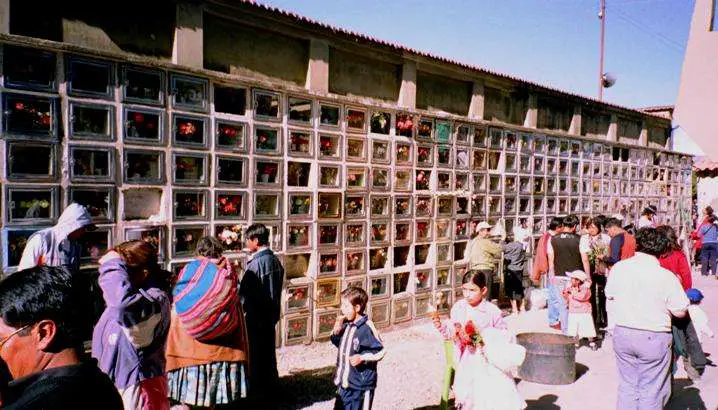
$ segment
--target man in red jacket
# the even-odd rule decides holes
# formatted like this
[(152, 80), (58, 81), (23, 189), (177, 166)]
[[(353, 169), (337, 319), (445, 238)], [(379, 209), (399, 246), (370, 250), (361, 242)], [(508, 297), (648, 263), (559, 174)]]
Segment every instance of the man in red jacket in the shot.
[(536, 247), (534, 260), (532, 268), (532, 273), (531, 278), (535, 285), (538, 286), (542, 276), (548, 273), (549, 267), (547, 251), (547, 246), (550, 238), (560, 231), (562, 228), (562, 219), (557, 217), (553, 217), (549, 224), (548, 229), (540, 238)]

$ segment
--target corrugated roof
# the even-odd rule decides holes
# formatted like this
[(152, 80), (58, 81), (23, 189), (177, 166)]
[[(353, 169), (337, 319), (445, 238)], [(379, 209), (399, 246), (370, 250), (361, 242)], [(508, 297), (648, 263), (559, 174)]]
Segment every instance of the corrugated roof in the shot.
[(375, 37), (330, 25), (330, 24), (309, 18), (291, 11), (285, 10), (269, 5), (252, 0), (235, 0), (241, 3), (253, 6), (272, 13), (280, 14), (301, 23), (309, 24), (319, 28), (331, 31), (338, 34), (345, 35), (355, 40), (360, 40), (391, 48), (399, 51), (406, 52), (441, 62), (458, 66), (467, 69), (526, 84), (538, 88), (582, 99), (597, 104), (648, 115), (658, 118), (664, 119), (666, 118), (639, 109), (631, 108), (608, 102), (598, 100), (594, 98), (563, 90), (558, 89), (547, 85), (531, 81), (507, 74), (496, 72), (488, 69), (419, 50), (399, 44), (376, 38)]

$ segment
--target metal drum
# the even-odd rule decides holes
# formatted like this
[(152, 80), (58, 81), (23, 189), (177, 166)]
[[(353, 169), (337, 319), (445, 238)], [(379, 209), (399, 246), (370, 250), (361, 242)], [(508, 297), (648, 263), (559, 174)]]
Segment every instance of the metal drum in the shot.
[(575, 352), (576, 352), (574, 339), (560, 334), (544, 333), (523, 333), (517, 335), (517, 343), (526, 349), (526, 357), (519, 369), (519, 377), (523, 380), (542, 384), (555, 385), (572, 384), (576, 378)]

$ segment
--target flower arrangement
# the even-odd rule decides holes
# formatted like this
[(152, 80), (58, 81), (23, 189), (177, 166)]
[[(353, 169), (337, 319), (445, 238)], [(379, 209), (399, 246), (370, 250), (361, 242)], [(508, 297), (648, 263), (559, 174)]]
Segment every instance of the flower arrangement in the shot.
[(366, 114), (364, 111), (354, 110), (349, 108), (346, 115), (347, 127), (357, 129), (364, 129)]
[(397, 144), (396, 151), (396, 159), (397, 163), (406, 163), (410, 162), (410, 146), (406, 144)]
[(242, 226), (240, 225), (224, 226), (221, 231), (216, 237), (224, 244), (226, 249), (231, 250), (237, 250), (241, 248), (242, 244)]
[(394, 274), (394, 294), (404, 292), (407, 290), (409, 279), (409, 272), (399, 272)]
[(468, 320), (463, 326), (459, 323), (454, 323), (455, 329), (455, 342), (460, 345), (462, 349), (465, 348), (474, 349), (483, 347), (484, 343), (480, 333), (477, 328), (471, 320)]
[[(347, 177), (347, 185), (350, 187), (362, 187), (365, 185), (364, 182), (364, 175), (363, 171), (350, 171)], [(375, 174), (375, 178), (376, 176), (376, 172)]]
[(421, 137), (427, 138), (431, 138), (431, 135), (433, 126), (433, 122), (429, 120), (423, 120), (419, 122), (417, 134)]
[(430, 271), (417, 271), (416, 274), (416, 288), (420, 290), (429, 289), (430, 285), (429, 283), (430, 277), (431, 276)]
[(455, 230), (455, 236), (459, 237), (460, 236), (465, 236), (467, 231), (467, 226), (466, 221), (462, 220), (458, 220), (456, 221)]
[(410, 207), (410, 200), (407, 198), (397, 198), (395, 201), (395, 214), (400, 215), (406, 215), (410, 214), (409, 205)]
[(257, 164), (257, 182), (268, 183), (275, 183), (277, 178), (278, 170), (279, 165), (275, 163), (265, 162), (261, 162)]
[(194, 135), (197, 131), (197, 126), (191, 121), (183, 121), (178, 123), (178, 132), (180, 136), (185, 137), (190, 137)]
[(309, 234), (308, 236), (309, 227), (304, 225), (293, 225), (289, 227), (289, 245), (294, 247), (303, 246), (309, 246)]
[(449, 284), (449, 270), (447, 269), (437, 269), (437, 275), (436, 282), (437, 286), (445, 286)]
[(338, 259), (336, 254), (331, 254), (329, 255), (321, 255), (320, 260), (320, 273), (325, 273), (336, 272), (338, 265)]
[(359, 197), (349, 197), (346, 202), (345, 209), (347, 215), (360, 215), (363, 213), (364, 205), (364, 199)]
[(432, 158), (431, 152), (431, 148), (427, 147), (420, 146), (418, 147), (417, 148), (417, 161), (421, 163), (430, 163)]
[(374, 142), (373, 145), (373, 153), (372, 158), (375, 160), (385, 160), (387, 159), (388, 149), (388, 144), (386, 143), (378, 142)]
[(370, 250), (370, 269), (374, 270), (377, 269), (382, 269), (386, 265), (387, 257), (387, 252), (386, 248), (379, 248)]
[(364, 229), (363, 225), (348, 225), (346, 229), (346, 241), (350, 243), (357, 242), (363, 242), (364, 234)]
[(429, 239), (429, 233), (430, 223), (428, 222), (420, 221), (422, 222), (417, 222), (416, 229), (416, 234), (418, 239)]
[(260, 129), (256, 129), (256, 148), (260, 150), (276, 150), (277, 148), (276, 133), (268, 130)]
[(385, 112), (374, 112), (371, 117), (370, 124), (370, 130), (372, 133), (385, 134), (389, 134), (390, 122), (390, 114)]
[(431, 207), (432, 201), (431, 197), (417, 197), (416, 202), (416, 216), (427, 216), (431, 214)]
[(395, 227), (395, 239), (398, 241), (406, 241), (410, 239), (409, 236), (409, 232), (410, 232), (408, 224), (397, 224)]
[(450, 189), (450, 179), (451, 175), (448, 173), (438, 173), (438, 189)]
[(320, 136), (320, 152), (321, 156), (328, 156), (330, 157), (337, 156), (337, 146), (335, 138), (327, 136)]
[(416, 173), (415, 185), (417, 190), (428, 190), (430, 187), (430, 179), (431, 171), (417, 170)]
[(322, 167), (320, 175), (320, 185), (333, 186), (337, 185), (338, 168), (330, 167)]
[(308, 299), (308, 287), (298, 287), (296, 288), (290, 288), (288, 291), (288, 296), (287, 300), (288, 308), (293, 309), (299, 309), (307, 307)]
[(291, 203), (290, 214), (295, 215), (305, 215), (310, 214), (311, 210), (311, 196), (307, 195), (295, 195)]
[[(39, 107), (43, 103), (39, 103), (37, 106), (31, 102), (27, 101), (16, 101), (10, 106), (14, 108), (11, 113), (13, 118), (9, 119), (11, 123), (22, 123), (21, 127), (25, 129), (38, 130), (45, 130), (49, 131), (51, 126), (52, 120), (50, 110), (48, 104), (46, 110)], [(12, 127), (11, 124), (7, 124), (8, 128)]]
[(310, 151), (310, 138), (309, 134), (296, 132), (292, 132), (290, 135), (290, 151), (298, 153), (308, 154)]
[(320, 243), (325, 244), (335, 244), (337, 241), (338, 231), (338, 227), (334, 225), (325, 225), (320, 227)]
[(287, 321), (288, 324), (287, 339), (291, 340), (294, 339), (299, 339), (303, 338), (307, 336), (307, 322), (306, 318), (300, 318), (296, 319)]
[(387, 294), (387, 277), (381, 277), (379, 278), (375, 278), (371, 279), (371, 296), (381, 296)]
[(196, 216), (201, 214), (201, 204), (203, 196), (202, 194), (188, 193), (177, 193), (176, 196), (176, 215), (181, 217), (182, 216)]
[(445, 198), (447, 197), (443, 198), (439, 198), (438, 207), (438, 212), (441, 214), (449, 214), (452, 212), (453, 208), (453, 204), (451, 198)]
[(441, 238), (445, 238), (449, 236), (449, 221), (445, 220), (437, 220), (436, 223), (436, 233), (437, 239)]
[(363, 258), (363, 254), (360, 252), (354, 252), (350, 253), (347, 253), (346, 257), (347, 267), (347, 271), (353, 271), (362, 269)]
[(608, 256), (608, 249), (607, 245), (601, 242), (592, 242), (591, 245), (590, 251), (588, 255), (589, 261), (592, 265), (596, 265), (597, 263), (602, 261), (604, 257)]
[(372, 215), (384, 215), (387, 213), (388, 205), (388, 198), (372, 198), (371, 211)]
[(347, 156), (352, 157), (360, 158), (364, 156), (364, 141), (355, 139), (351, 139), (347, 141)]
[(235, 194), (219, 194), (217, 201), (218, 212), (220, 216), (227, 216), (240, 217), (242, 216), (243, 200), (243, 196)]
[(398, 135), (407, 137), (411, 137), (413, 133), (414, 122), (413, 121), (413, 116), (406, 114), (398, 114), (396, 120), (396, 130)]
[(372, 241), (379, 242), (383, 241), (386, 239), (387, 229), (387, 225), (385, 224), (373, 224), (372, 227)]

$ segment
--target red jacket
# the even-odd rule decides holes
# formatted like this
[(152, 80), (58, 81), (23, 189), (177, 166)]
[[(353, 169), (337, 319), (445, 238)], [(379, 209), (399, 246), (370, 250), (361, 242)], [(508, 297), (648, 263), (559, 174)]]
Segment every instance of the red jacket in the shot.
[(684, 253), (679, 250), (674, 250), (658, 259), (661, 266), (675, 274), (679, 279), (684, 290), (690, 289), (692, 286), (692, 280), (690, 266)]
[(624, 234), (624, 242), (621, 248), (621, 260), (625, 260), (635, 255), (636, 249), (636, 241), (634, 236), (626, 232)]
[(532, 271), (532, 279), (539, 281), (542, 275), (547, 273), (549, 269), (547, 250), (548, 241), (551, 235), (547, 232), (542, 235), (537, 244), (535, 251), (535, 257), (533, 262)]

